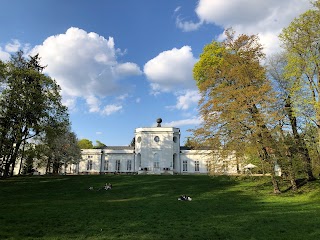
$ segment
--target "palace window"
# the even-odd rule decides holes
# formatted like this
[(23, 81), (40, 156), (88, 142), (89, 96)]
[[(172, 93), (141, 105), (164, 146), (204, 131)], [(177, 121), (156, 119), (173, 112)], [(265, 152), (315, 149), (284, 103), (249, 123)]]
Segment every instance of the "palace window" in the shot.
[(87, 170), (92, 170), (93, 161), (92, 160), (88, 160), (87, 163)]
[(228, 172), (228, 162), (227, 161), (223, 161), (223, 170), (224, 172)]
[(189, 161), (185, 160), (183, 162), (183, 172), (187, 172), (188, 171), (187, 166), (188, 166), (188, 162)]
[(154, 168), (159, 168), (159, 156), (156, 152), (154, 155)]
[(132, 169), (132, 161), (131, 160), (127, 160), (127, 171), (131, 171)]
[(106, 160), (104, 162), (104, 170), (107, 171), (109, 170), (109, 162), (110, 161)]
[(159, 168), (159, 163), (160, 162), (156, 161), (154, 163), (154, 168)]
[(119, 173), (120, 169), (120, 160), (116, 160), (116, 171), (118, 171)]
[(198, 172), (199, 172), (199, 161), (195, 161), (195, 171)]

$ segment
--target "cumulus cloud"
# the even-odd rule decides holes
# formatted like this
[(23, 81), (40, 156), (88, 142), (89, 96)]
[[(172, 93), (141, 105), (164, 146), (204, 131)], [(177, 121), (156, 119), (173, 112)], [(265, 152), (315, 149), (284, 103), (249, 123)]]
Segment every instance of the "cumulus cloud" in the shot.
[[(200, 24), (207, 23), (218, 25), (224, 29), (231, 27), (238, 33), (253, 34), (259, 34), (259, 36), (267, 54), (272, 53), (278, 50), (280, 45), (279, 43), (278, 36), (284, 26), (285, 27), (296, 17), (311, 7), (310, 0), (271, 0), (267, 1), (263, 0), (227, 0), (229, 1), (219, 0), (214, 1), (210, 0), (200, 0), (197, 5), (195, 11), (199, 19), (198, 20)], [(177, 26), (184, 30), (197, 30), (196, 26), (194, 29), (187, 27), (197, 23), (178, 21), (177, 17), (178, 22)]]
[(198, 125), (202, 123), (204, 121), (199, 117), (192, 117), (194, 118), (185, 119), (174, 121), (173, 121), (166, 123), (162, 123), (163, 126), (166, 127), (164, 126), (173, 127), (171, 126), (176, 127), (180, 127), (190, 125)]
[(178, 89), (191, 89), (195, 88), (195, 83), (192, 76), (192, 71), (193, 67), (197, 60), (193, 55), (192, 50), (190, 46), (184, 46), (180, 49), (174, 48), (170, 50), (162, 52), (157, 56), (149, 61), (144, 65), (144, 72), (146, 76), (150, 83), (153, 93), (168, 92), (174, 92)]
[(12, 39), (11, 42), (6, 43), (3, 50), (0, 46), (0, 60), (5, 61), (5, 62), (10, 60), (11, 54), (13, 54), (20, 50), (22, 50), (25, 52), (29, 51), (30, 46), (28, 45), (30, 44), (24, 44), (20, 43), (20, 41), (16, 39)]
[(100, 100), (96, 97), (92, 95), (86, 97), (86, 101), (89, 107), (89, 112), (99, 112), (100, 110), (100, 104), (101, 106)]
[(177, 97), (177, 101), (176, 105), (172, 106), (168, 106), (167, 108), (172, 110), (174, 109), (183, 110), (187, 110), (196, 105), (198, 105), (197, 104), (201, 97), (198, 91), (196, 90), (187, 90), (185, 91), (176, 93)]
[(200, 27), (203, 23), (202, 21), (196, 22), (190, 21), (186, 21), (182, 20), (179, 16), (176, 19), (176, 26), (181, 29), (183, 30), (181, 31), (187, 32), (194, 31), (200, 28)]
[(134, 63), (128, 62), (126, 63), (118, 64), (115, 68), (115, 73), (119, 76), (125, 76), (136, 75), (140, 75), (142, 73), (138, 65)]
[(114, 38), (105, 38), (93, 32), (89, 33), (79, 28), (71, 27), (65, 33), (49, 37), (40, 45), (35, 47), (31, 50), (31, 54), (40, 53), (42, 64), (47, 66), (44, 72), (55, 79), (62, 89), (62, 94), (65, 103), (72, 105), (77, 98), (84, 98), (88, 104), (89, 112), (99, 112), (108, 115), (116, 110), (110, 111), (110, 106), (105, 107), (101, 106), (101, 100), (105, 97), (123, 93), (123, 87), (118, 81), (123, 77), (141, 74), (141, 70), (137, 64), (131, 62), (119, 63), (116, 56), (121, 55), (121, 50), (115, 48)]
[(16, 52), (20, 49), (21, 45), (21, 44), (17, 39), (13, 39), (12, 42), (13, 43), (9, 43), (5, 46), (5, 50), (8, 52)]
[(175, 107), (178, 109), (186, 110), (190, 108), (190, 106), (197, 104), (201, 97), (200, 96), (199, 92), (195, 90), (188, 90), (190, 91), (186, 91), (184, 95), (182, 95), (178, 96), (177, 101), (177, 103)]

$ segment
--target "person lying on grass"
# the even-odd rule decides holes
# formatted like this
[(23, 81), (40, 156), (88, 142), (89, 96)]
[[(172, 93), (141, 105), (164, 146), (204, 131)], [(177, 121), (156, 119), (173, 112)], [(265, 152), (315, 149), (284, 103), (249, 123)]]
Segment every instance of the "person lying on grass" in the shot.
[[(112, 187), (112, 184), (110, 183), (106, 183), (104, 187), (103, 187), (103, 189), (108, 190), (110, 189), (111, 191)], [(87, 189), (89, 190), (94, 190), (94, 186), (93, 188), (92, 186)], [(98, 188), (100, 189), (97, 189), (97, 191), (100, 191), (102, 188)]]
[(181, 195), (178, 199), (180, 201), (190, 201), (193, 199), (189, 196), (185, 195)]

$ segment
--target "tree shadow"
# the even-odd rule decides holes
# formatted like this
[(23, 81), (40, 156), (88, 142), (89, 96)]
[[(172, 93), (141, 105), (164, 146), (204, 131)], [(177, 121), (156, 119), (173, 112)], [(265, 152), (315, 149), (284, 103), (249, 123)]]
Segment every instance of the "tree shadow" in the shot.
[[(201, 176), (113, 176), (64, 176), (68, 180), (60, 181), (49, 178), (34, 178), (34, 182), (27, 188), (21, 184), (16, 184), (13, 188), (10, 182), (5, 187), (9, 192), (8, 196), (1, 198), (2, 212), (0, 216), (0, 239), (71, 239), (207, 239), (314, 239), (318, 237), (319, 203), (318, 197), (310, 202), (304, 202), (295, 198), (276, 196), (268, 194), (272, 187), (268, 181), (254, 180), (240, 180), (232, 177), (222, 176), (217, 177)], [(87, 191), (87, 186), (91, 185), (98, 186), (103, 185), (107, 182), (111, 182), (114, 186), (111, 191)], [(186, 194), (192, 197), (192, 201), (178, 201), (177, 197), (182, 194)]]

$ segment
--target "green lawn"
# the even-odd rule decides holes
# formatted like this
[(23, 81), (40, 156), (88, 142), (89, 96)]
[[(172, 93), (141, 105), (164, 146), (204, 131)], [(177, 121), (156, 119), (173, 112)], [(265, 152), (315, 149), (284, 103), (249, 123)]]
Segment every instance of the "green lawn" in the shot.
[[(17, 177), (0, 181), (0, 239), (133, 239), (265, 239), (320, 239), (320, 180), (308, 183), (301, 187), (297, 195), (287, 191), (278, 196), (273, 195), (269, 178), (253, 178), (241, 179), (233, 177), (187, 176), (140, 176), (102, 175), (100, 176), (51, 176)], [(112, 191), (88, 191), (89, 186), (96, 188), (102, 187), (106, 182), (110, 182), (114, 185)], [(185, 202), (176, 200), (182, 193), (192, 196), (193, 201)], [(283, 182), (281, 190), (286, 190)]]

